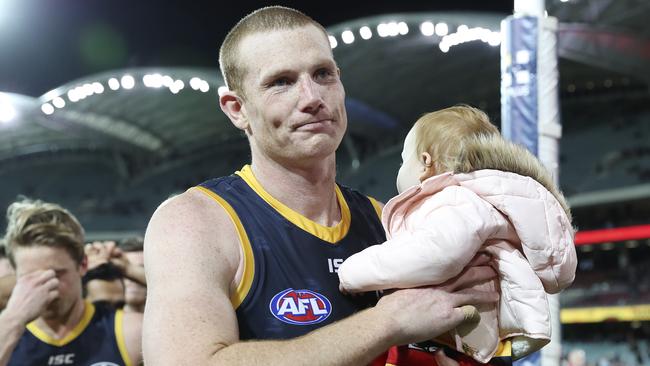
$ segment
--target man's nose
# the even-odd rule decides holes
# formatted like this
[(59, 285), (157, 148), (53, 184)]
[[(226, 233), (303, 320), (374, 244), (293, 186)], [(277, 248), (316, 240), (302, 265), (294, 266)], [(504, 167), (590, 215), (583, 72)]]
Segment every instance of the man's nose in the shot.
[(322, 107), (323, 103), (322, 95), (320, 90), (321, 86), (309, 77), (299, 79), (300, 87), (300, 94), (299, 109), (304, 112), (309, 113), (315, 113)]

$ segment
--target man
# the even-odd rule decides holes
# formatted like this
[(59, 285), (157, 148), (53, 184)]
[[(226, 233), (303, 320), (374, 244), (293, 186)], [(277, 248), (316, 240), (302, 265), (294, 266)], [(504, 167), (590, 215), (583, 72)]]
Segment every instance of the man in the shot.
[(108, 305), (116, 309), (122, 309), (125, 305), (125, 280), (122, 273), (117, 267), (110, 263), (104, 263), (95, 268), (88, 270), (82, 279), (84, 298), (91, 303), (95, 303), (100, 302)]
[(240, 21), (225, 39), (220, 52), (220, 65), (230, 91), (220, 95), (221, 108), (235, 126), (247, 134), (253, 160), (234, 176), (209, 181), (163, 203), (152, 217), (145, 238), (145, 267), (149, 292), (145, 313), (143, 349), (146, 362), (157, 365), (254, 365), (258, 364), (309, 365), (366, 365), (393, 345), (431, 339), (463, 322), (463, 304), (496, 302), (497, 294), (458, 291), (473, 282), (493, 278), (493, 271), (478, 266), (442, 287), (400, 290), (382, 297), (374, 308), (369, 294), (355, 299), (339, 293), (336, 268), (348, 255), (385, 239), (375, 209), (381, 208), (363, 195), (335, 184), (335, 152), (346, 130), (345, 94), (326, 34), (322, 26), (298, 11), (280, 7), (260, 9)]
[[(123, 290), (121, 297), (125, 306), (124, 307), (124, 312), (132, 312), (143, 313), (146, 299), (146, 281), (143, 264), (143, 239), (140, 237), (132, 237), (122, 241), (118, 247), (114, 241), (96, 242), (86, 244), (85, 248), (85, 252), (89, 259), (89, 269), (94, 272), (95, 267), (103, 271), (99, 274), (105, 276), (105, 279), (112, 280), (110, 286), (113, 290), (117, 290), (118, 284), (112, 279), (115, 277), (119, 278), (119, 285)], [(101, 290), (108, 290), (108, 284), (102, 284)], [(100, 295), (105, 298), (108, 294), (104, 292)], [(89, 288), (89, 294), (92, 292)]]
[(4, 244), (3, 240), (0, 240), (0, 311), (2, 311), (6, 305), (7, 302), (15, 285), (15, 274), (9, 260), (6, 256)]
[[(143, 313), (144, 311), (147, 293), (146, 278), (144, 282), (132, 279), (127, 276), (124, 281), (125, 287), (125, 303), (124, 312), (132, 312)], [(144, 266), (144, 260), (143, 249), (144, 239), (140, 236), (125, 239), (119, 243), (119, 247), (130, 265), (143, 270)], [(124, 270), (130, 273), (136, 272), (136, 270)]]
[(84, 231), (75, 217), (69, 212), (58, 205), (37, 201), (22, 200), (9, 206), (7, 215), (8, 223), (5, 239), (8, 256), (16, 272), (17, 282), (6, 308), (0, 315), (0, 365), (131, 365), (140, 363), (141, 316), (135, 313), (127, 314), (92, 304), (82, 299), (81, 279), (87, 268), (87, 259), (84, 254)]

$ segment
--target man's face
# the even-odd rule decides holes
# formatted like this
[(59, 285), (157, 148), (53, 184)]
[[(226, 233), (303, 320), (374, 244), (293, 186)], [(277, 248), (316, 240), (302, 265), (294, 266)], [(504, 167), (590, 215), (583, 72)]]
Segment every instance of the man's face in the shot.
[(9, 258), (4, 257), (0, 259), (0, 278), (10, 275), (14, 274), (14, 271), (8, 259)]
[(86, 299), (91, 302), (103, 301), (110, 304), (116, 308), (121, 308), (125, 302), (125, 287), (121, 279), (108, 280), (96, 279), (86, 282), (86, 292), (87, 294)]
[(328, 157), (335, 152), (346, 130), (347, 120), (344, 101), (345, 94), (328, 40), (321, 30), (311, 25), (300, 28), (257, 33), (244, 38), (240, 44), (239, 57), (245, 71), (242, 85), (245, 96), (242, 108), (249, 126), (247, 130), (253, 153), (261, 153), (277, 161), (293, 162), (301, 158), (306, 161)]
[[(125, 288), (125, 296), (126, 304), (136, 307), (143, 306), (146, 300), (147, 291), (146, 287), (138, 283), (125, 278), (124, 280)], [(144, 265), (144, 259), (142, 251), (138, 251), (134, 252), (126, 252), (124, 253), (131, 264), (143, 267)]]
[(60, 319), (66, 316), (71, 310), (74, 304), (82, 298), (81, 285), (81, 278), (86, 270), (84, 266), (76, 263), (64, 248), (38, 246), (17, 248), (14, 253), (16, 268), (16, 274), (18, 278), (32, 272), (42, 270), (46, 270), (50, 269), (54, 270), (59, 281), (59, 296), (49, 304), (45, 311), (41, 316), (45, 319)]

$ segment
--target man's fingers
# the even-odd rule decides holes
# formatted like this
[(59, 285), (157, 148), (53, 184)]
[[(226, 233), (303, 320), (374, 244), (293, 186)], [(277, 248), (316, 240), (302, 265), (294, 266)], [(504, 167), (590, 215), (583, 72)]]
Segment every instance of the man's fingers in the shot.
[(52, 278), (45, 283), (44, 286), (47, 290), (52, 290), (58, 288), (59, 284), (59, 280), (56, 278)]
[(110, 252), (112, 252), (116, 247), (116, 243), (113, 241), (107, 241), (109, 242), (104, 242), (104, 247)]
[(446, 355), (442, 349), (441, 349), (434, 354), (434, 358), (437, 365), (440, 366), (459, 366), (459, 363)]
[(460, 275), (450, 281), (444, 286), (452, 291), (468, 288), (473, 286), (493, 279), (497, 277), (497, 274), (491, 266), (475, 266), (464, 269)]
[(59, 293), (58, 289), (56, 290), (52, 290), (48, 292), (47, 296), (48, 302), (47, 300), (48, 305), (50, 303), (59, 297)]
[(469, 263), (466, 267), (477, 266), (481, 266), (488, 265), (492, 259), (492, 258), (489, 254), (485, 253), (478, 253)]
[(114, 257), (119, 258), (123, 256), (123, 252), (119, 247), (115, 247), (112, 251), (112, 257)]
[(478, 310), (475, 306), (471, 305), (465, 305), (460, 308), (461, 312), (462, 311), (464, 319), (463, 322), (473, 322), (471, 323), (478, 322), (480, 319), (480, 315)]
[(47, 269), (49, 270), (40, 271), (40, 273), (37, 273), (35, 279), (35, 283), (38, 285), (45, 283), (51, 279), (56, 278), (56, 272), (51, 269)]
[(474, 290), (462, 290), (449, 295), (453, 297), (453, 300), (456, 307), (460, 307), (464, 305), (470, 305), (487, 304), (496, 303), (499, 299), (499, 294), (495, 292), (490, 291), (490, 292)]

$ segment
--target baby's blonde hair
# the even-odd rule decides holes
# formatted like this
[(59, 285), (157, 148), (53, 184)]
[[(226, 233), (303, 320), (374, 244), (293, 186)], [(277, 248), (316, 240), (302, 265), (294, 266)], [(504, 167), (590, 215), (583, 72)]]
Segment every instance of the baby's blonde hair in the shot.
[(568, 204), (549, 173), (539, 160), (526, 149), (503, 138), (496, 127), (491, 123), (488, 116), (482, 110), (466, 105), (459, 105), (426, 114), (416, 121), (415, 125), (417, 157), (427, 151), (431, 156), (434, 169), (437, 175), (446, 172), (467, 173), (483, 169), (491, 169), (510, 172), (529, 177), (537, 181), (553, 194), (571, 221), (571, 214)]

